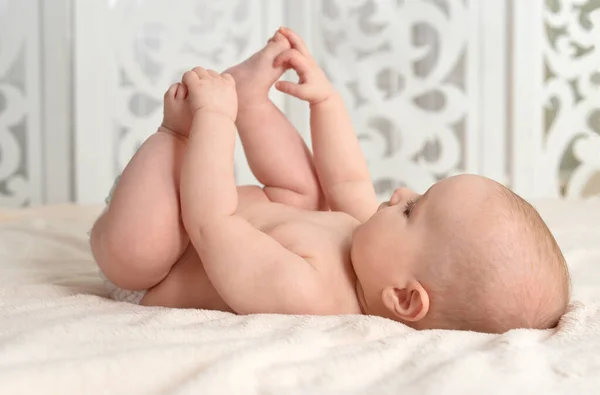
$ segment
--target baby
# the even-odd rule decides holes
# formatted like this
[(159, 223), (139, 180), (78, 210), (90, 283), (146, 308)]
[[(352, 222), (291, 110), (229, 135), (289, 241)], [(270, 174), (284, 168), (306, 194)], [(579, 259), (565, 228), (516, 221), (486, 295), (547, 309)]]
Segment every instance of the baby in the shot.
[[(92, 228), (91, 243), (93, 254), (115, 297), (146, 305), (224, 310), (240, 314), (263, 313), (304, 314), (370, 314), (396, 320), (417, 329), (439, 328), (501, 333), (514, 328), (553, 328), (565, 311), (569, 298), (569, 277), (565, 261), (552, 234), (534, 208), (504, 186), (480, 176), (466, 175), (444, 179), (422, 195), (405, 188), (396, 189), (388, 202), (378, 205), (368, 169), (344, 104), (297, 34), (282, 27), (260, 52), (222, 74), (200, 68), (185, 73), (181, 83), (173, 85), (164, 96), (164, 124), (142, 146), (121, 175), (108, 208)], [(267, 97), (273, 83), (278, 90), (310, 103), (313, 154), (308, 150), (295, 129)], [(264, 187), (235, 187), (233, 159), (237, 127), (251, 170)], [(300, 82), (277, 81), (289, 67), (298, 73)]]

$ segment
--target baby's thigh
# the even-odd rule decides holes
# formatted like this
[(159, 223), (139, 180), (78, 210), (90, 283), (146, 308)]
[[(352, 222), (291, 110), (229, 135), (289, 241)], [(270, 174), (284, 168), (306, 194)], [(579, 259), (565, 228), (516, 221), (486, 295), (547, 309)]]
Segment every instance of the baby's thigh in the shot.
[(191, 243), (181, 257), (175, 264), (165, 279), (148, 291), (142, 300), (140, 304), (148, 306), (159, 306), (177, 308), (192, 308), (227, 311), (232, 311), (219, 295), (210, 281), (205, 271), (202, 263)]
[[(212, 284), (205, 271), (202, 263), (192, 244), (190, 242), (186, 249), (176, 262), (172, 263), (169, 267), (172, 267), (168, 274), (161, 282), (149, 289), (141, 302), (142, 305), (148, 305), (183, 308), (199, 308), (232, 311), (220, 297)], [(261, 188), (257, 186), (240, 186), (238, 190), (238, 200), (239, 208), (242, 209), (258, 202), (268, 202), (268, 198)]]

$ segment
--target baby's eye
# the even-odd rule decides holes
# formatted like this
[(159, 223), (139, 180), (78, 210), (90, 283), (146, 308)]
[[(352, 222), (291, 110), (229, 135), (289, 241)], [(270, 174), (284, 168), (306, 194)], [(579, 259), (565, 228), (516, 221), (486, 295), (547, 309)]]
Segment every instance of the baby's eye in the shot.
[(406, 218), (410, 217), (410, 215), (414, 207), (415, 203), (415, 201), (411, 199), (405, 203), (405, 205), (403, 213)]

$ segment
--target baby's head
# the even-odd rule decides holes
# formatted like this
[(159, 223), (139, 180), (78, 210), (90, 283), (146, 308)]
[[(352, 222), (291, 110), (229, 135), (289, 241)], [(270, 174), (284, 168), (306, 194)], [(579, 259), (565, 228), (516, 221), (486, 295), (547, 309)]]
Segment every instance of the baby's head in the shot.
[(356, 229), (353, 237), (352, 260), (358, 278), (357, 291), (366, 313), (383, 316), (403, 322), (417, 329), (453, 329), (500, 333), (516, 328), (533, 328), (544, 329), (554, 327), (567, 308), (570, 289), (569, 274), (562, 254), (553, 236), (535, 209), (527, 202), (500, 184), (480, 176), (464, 175), (446, 179), (436, 184), (421, 196), (405, 188), (397, 188), (388, 203), (382, 204), (375, 215)]

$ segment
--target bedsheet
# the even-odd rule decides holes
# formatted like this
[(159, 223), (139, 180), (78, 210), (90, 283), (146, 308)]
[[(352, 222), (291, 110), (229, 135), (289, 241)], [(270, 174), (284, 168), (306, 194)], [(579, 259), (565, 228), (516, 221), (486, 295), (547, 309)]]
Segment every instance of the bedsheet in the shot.
[(143, 307), (109, 300), (93, 263), (88, 246), (87, 231), (100, 211), (100, 207), (57, 206), (23, 210), (0, 210), (0, 394), (284, 394), (412, 394), (477, 393), (496, 394), (519, 393), (543, 393), (550, 394), (597, 393), (600, 386), (600, 201), (540, 201), (535, 204), (555, 234), (568, 261), (573, 281), (573, 302), (557, 329), (545, 331), (516, 330), (500, 335), (452, 331), (415, 331), (401, 324), (380, 318), (361, 316), (320, 317), (269, 315), (238, 316), (221, 312)]

